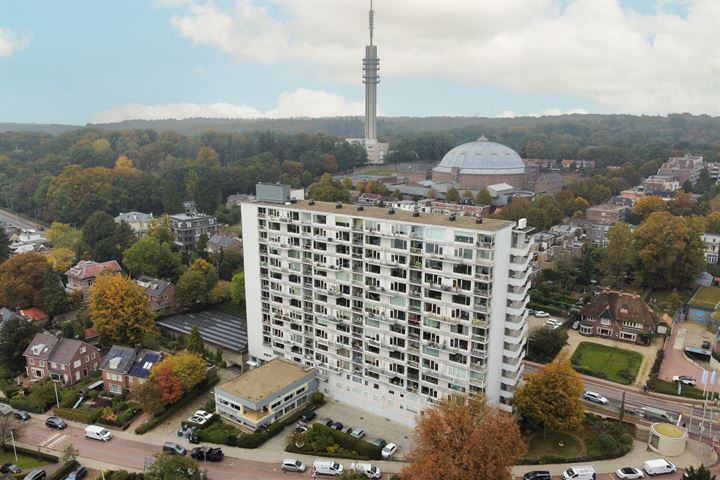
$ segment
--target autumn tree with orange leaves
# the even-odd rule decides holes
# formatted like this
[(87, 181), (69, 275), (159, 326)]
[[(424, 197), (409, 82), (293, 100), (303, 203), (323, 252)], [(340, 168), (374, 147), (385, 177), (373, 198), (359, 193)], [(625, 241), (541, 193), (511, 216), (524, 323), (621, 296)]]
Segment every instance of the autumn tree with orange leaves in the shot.
[(144, 338), (156, 336), (155, 314), (150, 306), (148, 298), (144, 291), (131, 278), (125, 275), (103, 272), (97, 278), (90, 290), (89, 307), (89, 315), (94, 327), (102, 337), (112, 342), (127, 345), (134, 345), (141, 342)]
[(183, 382), (173, 371), (171, 365), (165, 362), (160, 362), (151, 370), (151, 380), (159, 386), (161, 390), (161, 397), (164, 404), (169, 405), (178, 401), (184, 393)]
[(415, 480), (435, 480), (439, 478), (446, 480), (508, 480), (512, 478), (510, 468), (525, 451), (526, 447), (518, 426), (514, 418), (508, 413), (489, 405), (480, 397), (453, 396), (440, 400), (436, 407), (426, 410), (415, 430), (417, 439), (415, 449), (407, 456), (411, 463), (403, 469), (403, 477)]

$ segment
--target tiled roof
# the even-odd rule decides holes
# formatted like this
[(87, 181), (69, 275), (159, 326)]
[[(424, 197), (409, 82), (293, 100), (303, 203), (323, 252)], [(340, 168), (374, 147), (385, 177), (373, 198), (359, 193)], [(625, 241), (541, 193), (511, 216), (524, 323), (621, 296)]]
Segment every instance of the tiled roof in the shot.
[(65, 275), (74, 277), (83, 280), (96, 277), (103, 271), (107, 269), (116, 272), (121, 272), (122, 269), (116, 260), (110, 260), (112, 261), (98, 263), (93, 261), (81, 261), (65, 273)]
[(235, 236), (220, 234), (214, 234), (208, 241), (208, 246), (217, 246), (227, 250), (230, 246), (238, 245), (242, 244), (241, 238)]
[(236, 352), (243, 352), (247, 350), (247, 324), (244, 318), (213, 310), (204, 311), (170, 316), (157, 322), (161, 326), (180, 333), (189, 334), (193, 326), (197, 326), (204, 341), (223, 347)]
[(56, 363), (67, 365), (71, 363), (72, 359), (80, 348), (87, 345), (83, 342), (75, 339), (61, 338), (52, 353), (50, 360)]
[(37, 333), (23, 353), (24, 356), (31, 356), (37, 358), (48, 360), (50, 357), (54, 348), (60, 339), (52, 334), (44, 333)]
[(146, 294), (153, 296), (160, 296), (165, 289), (171, 284), (164, 280), (147, 276), (141, 276), (135, 280), (138, 285), (145, 290)]
[(30, 317), (32, 320), (37, 321), (48, 319), (48, 315), (42, 310), (36, 307), (32, 307), (24, 310), (20, 310), (20, 314), (24, 316)]
[(640, 322), (653, 328), (657, 325), (657, 317), (652, 309), (637, 295), (614, 291), (608, 291), (595, 296), (591, 302), (583, 307), (580, 311), (580, 315), (595, 318), (607, 311), (613, 320), (620, 323), (627, 321), (632, 322)]
[(99, 368), (102, 370), (120, 373), (127, 373), (129, 370), (136, 356), (136, 352), (134, 348), (116, 345), (113, 345), (110, 350), (105, 356)]

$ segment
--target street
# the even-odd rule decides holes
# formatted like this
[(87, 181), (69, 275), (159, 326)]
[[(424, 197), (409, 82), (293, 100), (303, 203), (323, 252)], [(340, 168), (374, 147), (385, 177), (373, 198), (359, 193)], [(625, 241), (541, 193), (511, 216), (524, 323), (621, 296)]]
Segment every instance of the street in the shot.
[(35, 230), (42, 226), (41, 224), (37, 223), (31, 221), (18, 216), (12, 212), (8, 210), (0, 208), (0, 222), (4, 222), (10, 225), (18, 226), (23, 230)]

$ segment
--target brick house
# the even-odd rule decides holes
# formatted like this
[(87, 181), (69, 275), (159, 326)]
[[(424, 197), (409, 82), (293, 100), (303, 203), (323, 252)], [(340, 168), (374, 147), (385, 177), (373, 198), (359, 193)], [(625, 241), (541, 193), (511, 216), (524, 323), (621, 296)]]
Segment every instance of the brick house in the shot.
[(104, 383), (103, 387), (105, 391), (115, 394), (121, 394), (124, 389), (133, 389), (142, 384), (150, 377), (151, 369), (161, 358), (161, 354), (157, 352), (153, 351), (114, 345), (105, 357), (100, 367)]
[(141, 276), (135, 280), (135, 283), (143, 289), (148, 298), (151, 307), (156, 314), (160, 316), (164, 316), (173, 314), (177, 311), (176, 290), (176, 286), (173, 284), (164, 280), (146, 276)]
[(100, 354), (97, 348), (82, 341), (55, 336), (47, 333), (37, 333), (22, 355), (26, 357), (26, 373), (31, 380), (46, 378), (69, 385), (73, 385), (97, 370), (100, 363)]
[(113, 272), (121, 272), (122, 269), (116, 260), (105, 262), (81, 261), (65, 273), (68, 280), (66, 290), (70, 292), (78, 291), (82, 291), (83, 295), (83, 302), (87, 303), (89, 296), (89, 292), (90, 288), (99, 274), (105, 270), (109, 270)]
[(644, 335), (656, 333), (658, 318), (653, 309), (642, 300), (639, 295), (615, 291), (607, 291), (596, 296), (580, 310), (580, 334), (590, 336), (601, 336), (645, 345)]

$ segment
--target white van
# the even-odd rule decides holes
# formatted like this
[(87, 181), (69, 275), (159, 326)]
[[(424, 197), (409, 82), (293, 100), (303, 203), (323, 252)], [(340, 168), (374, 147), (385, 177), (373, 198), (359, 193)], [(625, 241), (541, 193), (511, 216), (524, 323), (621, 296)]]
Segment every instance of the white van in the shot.
[(351, 465), (351, 469), (361, 473), (365, 474), (367, 478), (372, 479), (380, 479), (382, 474), (381, 473), (377, 466), (367, 463), (354, 463)]
[(596, 473), (593, 467), (589, 466), (574, 466), (564, 471), (562, 475), (563, 480), (596, 480)]
[(344, 469), (342, 465), (332, 460), (316, 459), (313, 465), (313, 472), (322, 475), (330, 475), (337, 476), (343, 473)]
[(103, 441), (108, 441), (112, 439), (112, 433), (106, 429), (102, 427), (94, 425), (88, 425), (84, 431), (85, 437)]
[(664, 459), (655, 459), (646, 461), (643, 466), (643, 469), (649, 476), (661, 474), (672, 473), (677, 470), (676, 466)]

